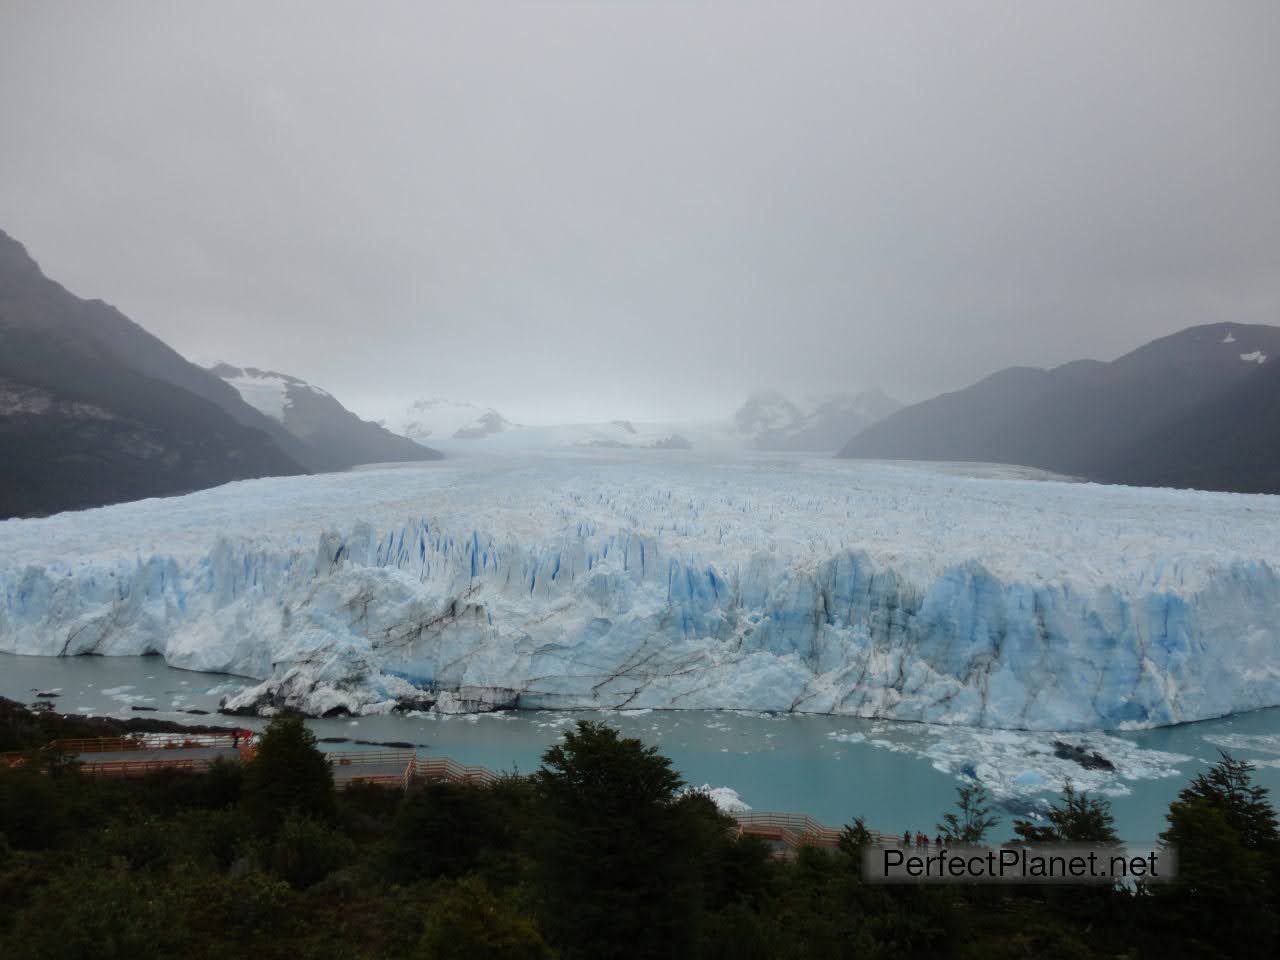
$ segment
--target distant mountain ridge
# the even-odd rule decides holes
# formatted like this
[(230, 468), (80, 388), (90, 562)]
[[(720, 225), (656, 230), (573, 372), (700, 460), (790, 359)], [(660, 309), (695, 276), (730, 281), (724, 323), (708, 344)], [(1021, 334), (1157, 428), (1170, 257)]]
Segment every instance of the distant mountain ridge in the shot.
[(384, 462), (424, 461), (442, 458), (440, 452), (393, 433), (378, 424), (361, 419), (341, 405), (329, 392), (297, 377), (269, 370), (220, 363), (209, 367), (209, 371), (234, 388), (244, 401), (278, 423), (307, 448), (306, 459), (311, 469), (323, 471), (342, 470), (360, 464)]
[(433, 398), (415, 401), (391, 421), (401, 433), (422, 443), (429, 440), (461, 455), (473, 453), (524, 454), (534, 451), (567, 451), (575, 449), (624, 449), (687, 450), (696, 446), (670, 425), (626, 420), (538, 425), (521, 424), (510, 421), (495, 409), (464, 401)]
[(415, 401), (407, 410), (399, 432), (419, 442), (459, 439), (479, 440), (517, 427), (492, 408), (481, 407), (472, 403), (433, 398)]
[(1109, 363), (1082, 359), (1049, 370), (1017, 366), (1001, 370), (967, 388), (907, 407), (855, 435), (840, 452), (843, 457), (976, 461), (1021, 464), (1106, 482), (1253, 492), (1280, 492), (1280, 337), (1280, 327), (1217, 322), (1190, 328), (1153, 341)]
[(534, 425), (512, 422), (492, 407), (441, 398), (419, 400), (379, 423), (422, 443), (437, 444), (461, 455), (475, 452), (512, 454), (537, 450), (610, 449), (693, 450), (726, 454), (747, 449), (780, 452), (834, 454), (855, 432), (902, 407), (878, 389), (855, 394), (832, 395), (796, 402), (777, 392), (761, 391), (751, 394), (730, 418), (649, 421), (632, 419), (569, 422)]
[(733, 425), (758, 450), (832, 453), (838, 450), (855, 434), (901, 408), (902, 404), (877, 389), (850, 395), (834, 395), (815, 400), (803, 407), (775, 391), (763, 391), (752, 394), (734, 414)]

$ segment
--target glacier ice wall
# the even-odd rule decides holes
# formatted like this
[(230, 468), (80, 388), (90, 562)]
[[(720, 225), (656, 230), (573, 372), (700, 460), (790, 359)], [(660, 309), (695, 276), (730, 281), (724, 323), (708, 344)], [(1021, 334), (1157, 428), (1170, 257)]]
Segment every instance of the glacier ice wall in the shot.
[(500, 708), (732, 708), (833, 713), (946, 723), (1053, 730), (1169, 724), (1280, 703), (1279, 508), (1271, 498), (1095, 486), (895, 465), (774, 460), (737, 464), (679, 460), (639, 463), (622, 456), (469, 467), (438, 466), (244, 482), (183, 497), (0, 524), (0, 652), (53, 655), (158, 653), (178, 668), (236, 673), (263, 681), (226, 705), (245, 711), (372, 712), (404, 707), (453, 711)]

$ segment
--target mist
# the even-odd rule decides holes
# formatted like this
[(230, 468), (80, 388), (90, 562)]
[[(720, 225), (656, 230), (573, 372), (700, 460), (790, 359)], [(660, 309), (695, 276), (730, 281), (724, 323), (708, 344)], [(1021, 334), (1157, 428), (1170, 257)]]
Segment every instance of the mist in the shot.
[(490, 404), (519, 422), (724, 417), (754, 388), (809, 394), (881, 387), (905, 402), (958, 388), (1008, 364), (1052, 365), (1087, 355), (1104, 360), (1195, 322), (1276, 323), (1280, 278), (1280, 4), (1235, 4), (474, 2), (456, 3), (7, 3), (0, 17), (0, 224), (77, 295), (104, 298), (191, 358), (279, 369), (323, 385), (360, 414), (379, 417), (423, 396)]

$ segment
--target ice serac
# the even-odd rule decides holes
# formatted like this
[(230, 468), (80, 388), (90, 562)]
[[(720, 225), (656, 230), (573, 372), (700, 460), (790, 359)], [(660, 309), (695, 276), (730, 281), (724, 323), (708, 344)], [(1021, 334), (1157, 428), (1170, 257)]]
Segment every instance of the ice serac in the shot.
[(161, 654), (172, 666), (245, 675), (262, 681), (226, 703), (230, 710), (360, 714), (401, 708), (459, 712), (503, 708), (733, 708), (834, 713), (968, 725), (1054, 730), (1170, 724), (1280, 703), (1280, 502), (1274, 498), (1059, 483), (992, 469), (979, 476), (902, 465), (769, 459), (758, 463), (653, 463), (600, 456), (474, 470), (446, 465), (238, 483), (184, 497), (0, 525), (0, 650), (28, 654)]

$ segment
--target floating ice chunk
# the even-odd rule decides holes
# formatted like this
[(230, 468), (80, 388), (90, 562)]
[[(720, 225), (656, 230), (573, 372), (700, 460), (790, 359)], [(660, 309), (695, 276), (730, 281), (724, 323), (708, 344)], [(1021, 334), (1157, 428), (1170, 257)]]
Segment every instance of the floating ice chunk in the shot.
[(232, 682), (224, 682), (226, 683), (218, 684), (205, 690), (205, 695), (212, 696), (217, 696), (234, 695), (244, 690), (246, 685), (242, 683)]
[(545, 720), (535, 720), (534, 725), (542, 729), (555, 729), (573, 725), (576, 721), (574, 717), (570, 716), (560, 716)]
[(839, 731), (827, 734), (828, 739), (850, 743), (859, 743), (866, 742), (867, 737), (864, 733), (856, 732)]
[(725, 786), (713, 787), (709, 784), (704, 784), (698, 787), (686, 788), (685, 793), (699, 793), (707, 795), (722, 813), (743, 813), (748, 812), (752, 809), (733, 788)]
[(1242, 749), (1280, 755), (1280, 734), (1205, 734), (1201, 739), (1227, 750), (1237, 750)]

